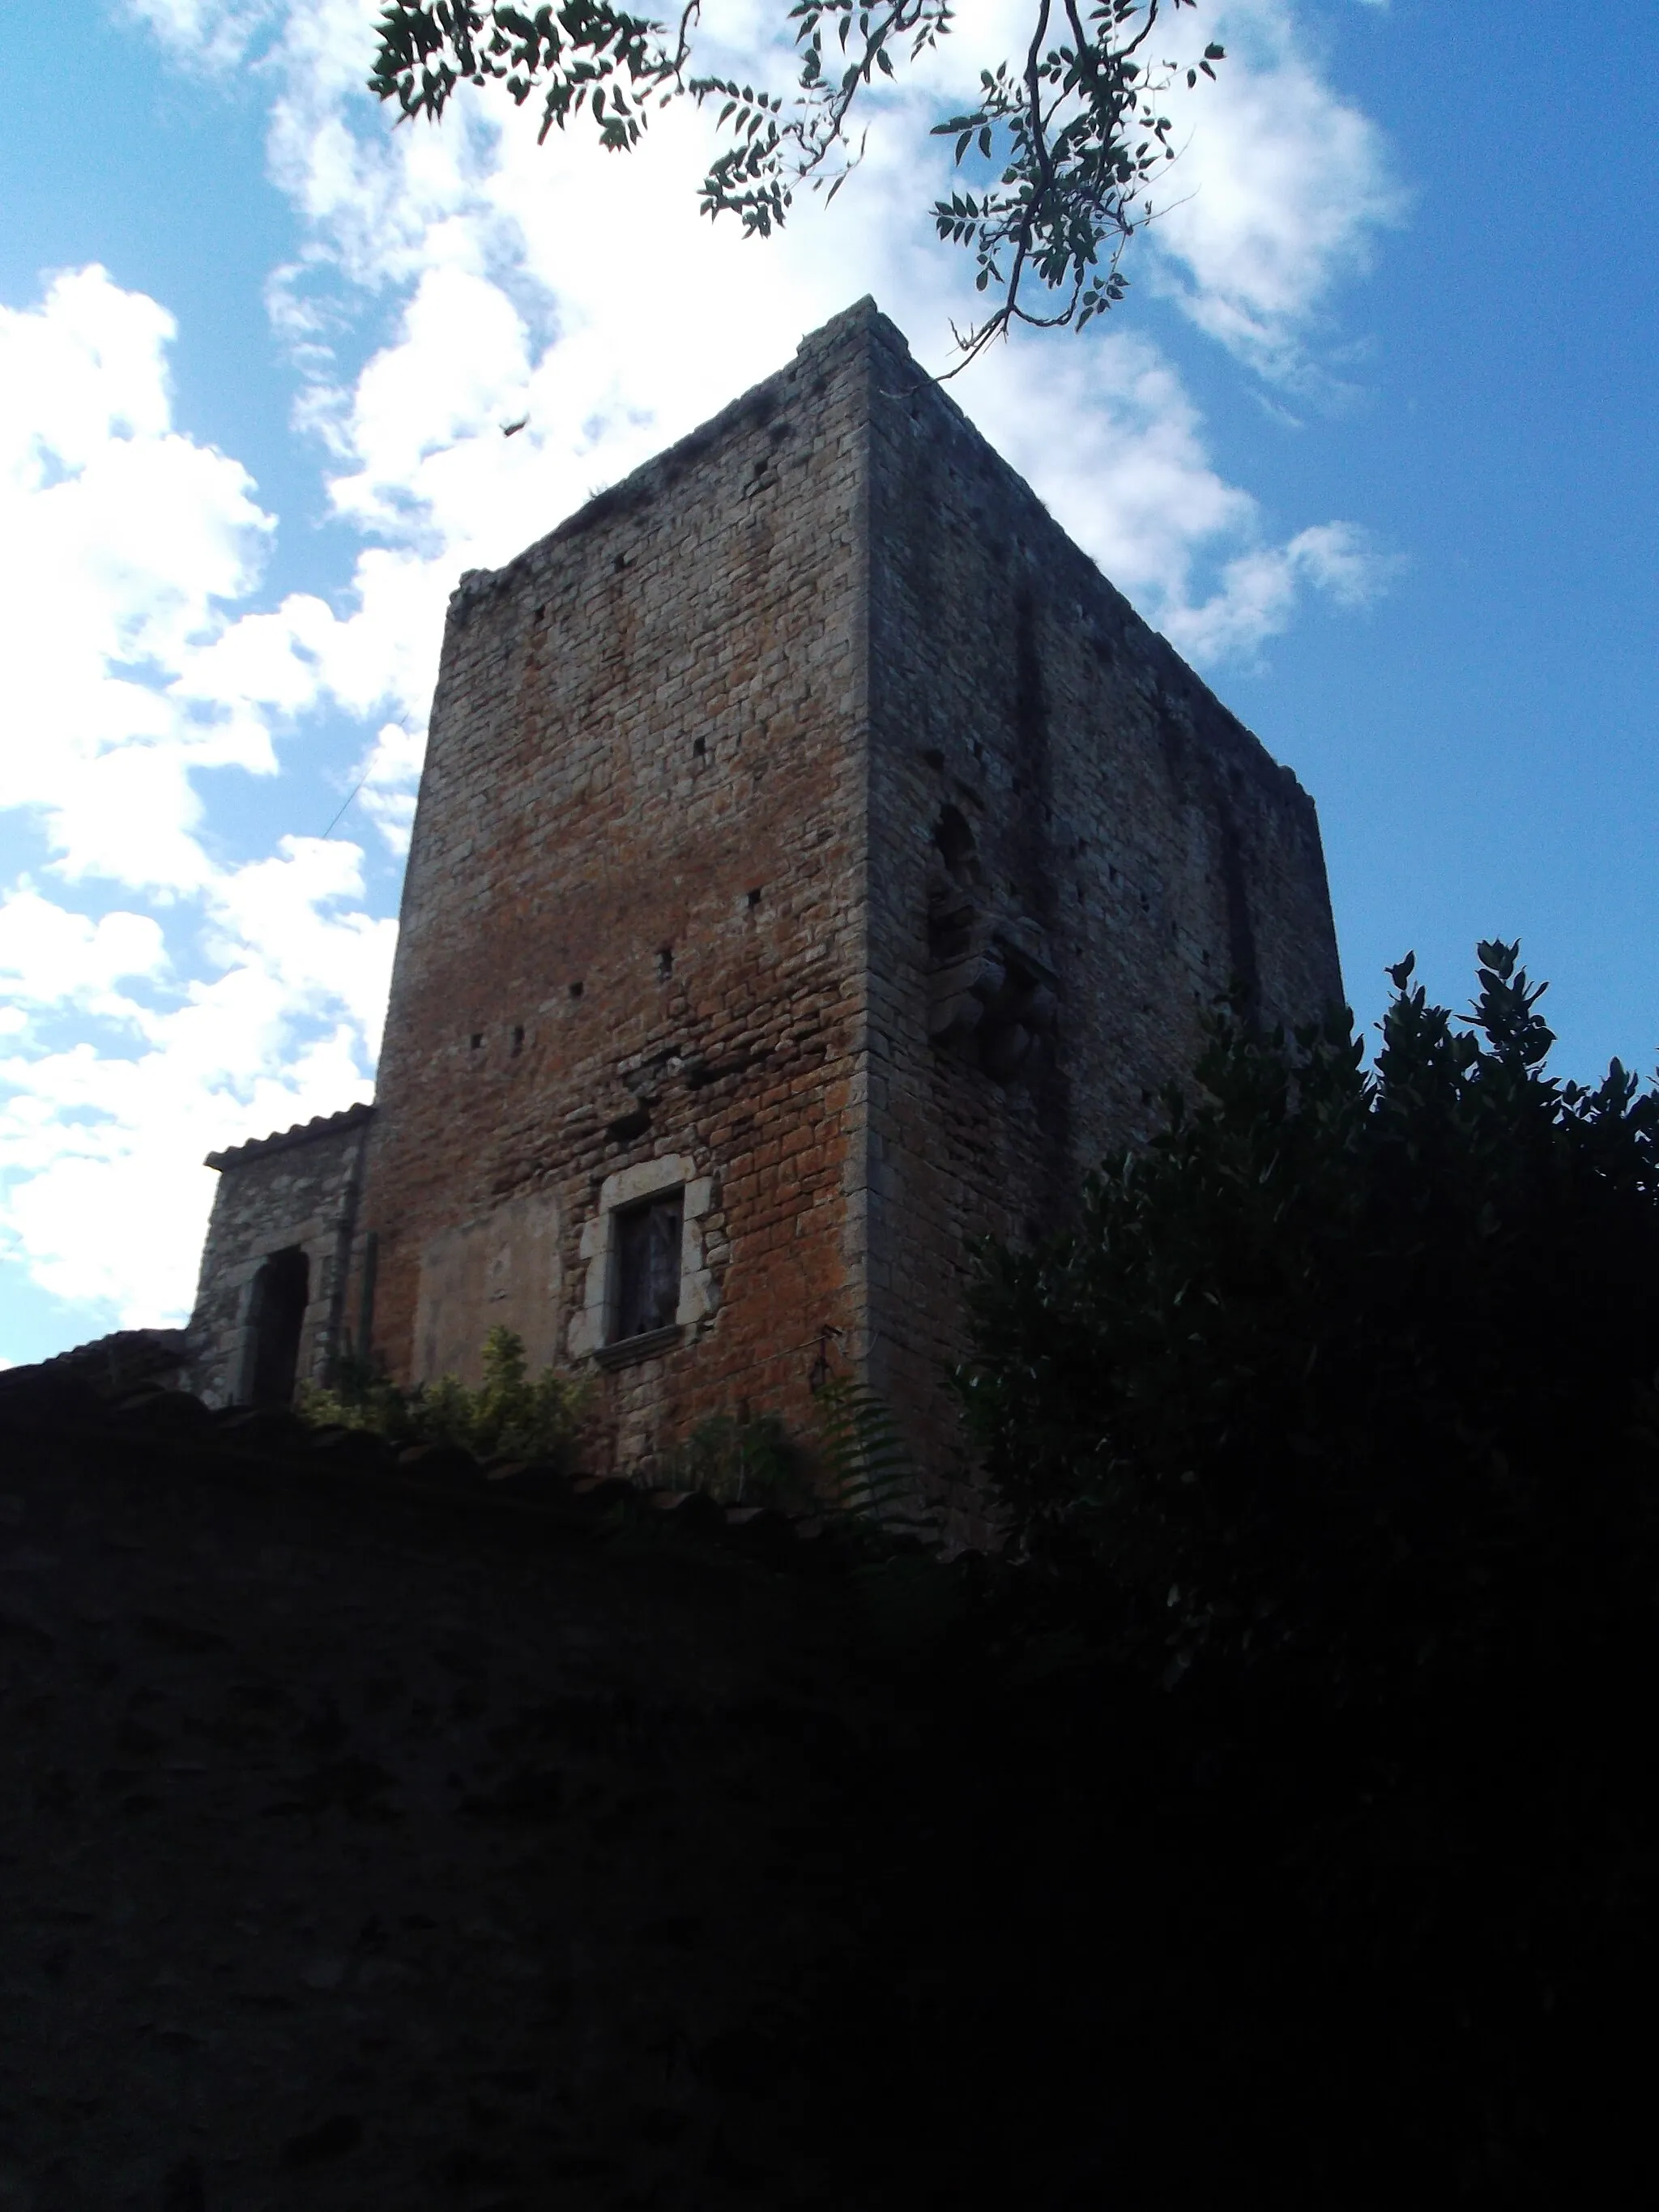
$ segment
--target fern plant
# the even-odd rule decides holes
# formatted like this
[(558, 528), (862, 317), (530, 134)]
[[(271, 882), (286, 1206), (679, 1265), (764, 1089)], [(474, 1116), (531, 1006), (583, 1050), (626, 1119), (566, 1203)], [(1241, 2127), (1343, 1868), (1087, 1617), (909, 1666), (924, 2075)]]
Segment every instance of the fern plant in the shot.
[(829, 1479), (830, 1516), (848, 1523), (872, 1525), (890, 1534), (925, 1534), (929, 1525), (921, 1504), (919, 1474), (890, 1407), (878, 1392), (851, 1376), (838, 1376), (824, 1383), (817, 1395), (819, 1419), (819, 1442)]

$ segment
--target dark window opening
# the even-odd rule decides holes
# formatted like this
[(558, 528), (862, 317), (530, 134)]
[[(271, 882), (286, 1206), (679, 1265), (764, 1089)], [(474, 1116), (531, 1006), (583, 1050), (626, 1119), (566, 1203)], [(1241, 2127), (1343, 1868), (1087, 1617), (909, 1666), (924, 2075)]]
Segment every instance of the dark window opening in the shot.
[(762, 890), (758, 888), (751, 888), (747, 894), (747, 905), (751, 909), (757, 908), (762, 900)]
[(968, 957), (976, 922), (980, 919), (981, 872), (976, 857), (975, 836), (965, 818), (957, 807), (948, 805), (942, 809), (933, 833), (933, 842), (943, 867), (935, 865), (929, 873), (927, 929), (930, 957), (936, 969), (952, 965)]
[(580, 999), (583, 995), (584, 985), (582, 981), (577, 980), (569, 985), (569, 996), (573, 1000)]
[(684, 1193), (677, 1190), (618, 1212), (616, 1218), (617, 1289), (613, 1342), (669, 1327), (674, 1322), (679, 1300)]
[(515, 1024), (512, 1030), (511, 1054), (515, 1056), (521, 1053), (524, 1042), (525, 1032), (522, 1024)]
[(483, 1032), (471, 1032), (470, 1037), (470, 1048), (475, 1051), (482, 1049), (484, 1041)]
[(706, 740), (700, 736), (694, 739), (692, 750), (695, 757), (703, 757), (706, 752)]
[(673, 963), (673, 953), (671, 946), (659, 949), (657, 957), (657, 970), (659, 980), (666, 980), (672, 975)]
[(976, 842), (972, 830), (959, 809), (949, 804), (943, 808), (933, 833), (933, 841), (948, 871), (959, 880), (969, 880), (978, 874), (975, 864)]
[(930, 748), (924, 750), (922, 757), (926, 764), (934, 770), (942, 770), (944, 764), (944, 756), (941, 749)]
[(279, 1407), (292, 1404), (297, 1373), (303, 1325), (309, 1294), (309, 1269), (306, 1254), (297, 1247), (280, 1251), (265, 1259), (255, 1278), (249, 1315), (253, 1340), (248, 1401), (256, 1407)]
[(634, 1110), (611, 1121), (607, 1126), (606, 1135), (615, 1142), (630, 1143), (647, 1131), (650, 1126), (650, 1113), (645, 1106), (640, 1106)]

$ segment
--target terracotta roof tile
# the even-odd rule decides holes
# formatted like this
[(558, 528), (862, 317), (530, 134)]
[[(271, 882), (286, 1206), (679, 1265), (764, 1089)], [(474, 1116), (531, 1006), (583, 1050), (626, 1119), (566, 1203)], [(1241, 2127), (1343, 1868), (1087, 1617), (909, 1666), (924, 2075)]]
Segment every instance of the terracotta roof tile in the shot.
[(313, 1117), (308, 1122), (206, 1155), (205, 1164), (217, 1170), (286, 1149), (299, 1146), (325, 1136), (336, 1134), (368, 1121), (375, 1109), (369, 1102), (359, 1102), (332, 1115)]

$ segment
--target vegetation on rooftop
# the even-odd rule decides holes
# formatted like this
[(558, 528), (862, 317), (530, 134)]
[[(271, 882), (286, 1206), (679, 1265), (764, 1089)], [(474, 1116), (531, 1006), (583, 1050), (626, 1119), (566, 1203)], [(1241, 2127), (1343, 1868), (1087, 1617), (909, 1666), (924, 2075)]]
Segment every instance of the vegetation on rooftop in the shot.
[(307, 1421), (371, 1431), (398, 1444), (431, 1443), (459, 1446), (481, 1460), (506, 1456), (550, 1462), (566, 1473), (574, 1470), (589, 1392), (585, 1381), (550, 1367), (532, 1378), (522, 1338), (505, 1327), (491, 1329), (483, 1347), (483, 1380), (472, 1388), (448, 1373), (427, 1384), (403, 1388), (360, 1354), (343, 1357), (332, 1388), (301, 1384), (296, 1408)]

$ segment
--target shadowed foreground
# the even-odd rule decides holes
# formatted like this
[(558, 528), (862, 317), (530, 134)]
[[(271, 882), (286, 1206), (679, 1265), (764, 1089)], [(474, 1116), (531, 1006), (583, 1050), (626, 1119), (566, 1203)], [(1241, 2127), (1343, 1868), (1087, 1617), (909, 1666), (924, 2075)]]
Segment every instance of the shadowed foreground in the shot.
[[(1647, 2039), (1608, 2026), (1634, 1955), (1564, 2002), (1549, 2045), (1463, 2052), (1434, 1991), (1390, 1968), (1382, 1901), (1380, 1957), (1309, 1938), (1308, 1870), (1261, 1814), (1304, 1789), (1340, 1808), (1344, 1746), (1145, 1698), (1030, 1641), (1011, 1660), (975, 1597), (980, 1568), (858, 1559), (834, 1539), (618, 1507), (615, 1494), (485, 1482), (461, 1466), (398, 1474), (364, 1441), (303, 1450), (281, 1425), (217, 1421), (154, 1399), (119, 1420), (15, 1388), (0, 1396), (0, 2205), (7, 2212), (262, 2212), (262, 2208), (956, 2207), (1437, 2200), (1552, 2203), (1630, 2156)], [(1481, 1826), (1427, 1802), (1401, 1849), (1435, 1862), (1434, 1910), (1464, 1881), (1472, 1943), (1502, 1860)], [(1531, 2148), (1496, 2177), (1482, 2143), (1516, 2124), (1492, 2099), (1528, 2107)], [(1529, 1759), (1496, 1728), (1480, 1755), (1524, 1778)]]

